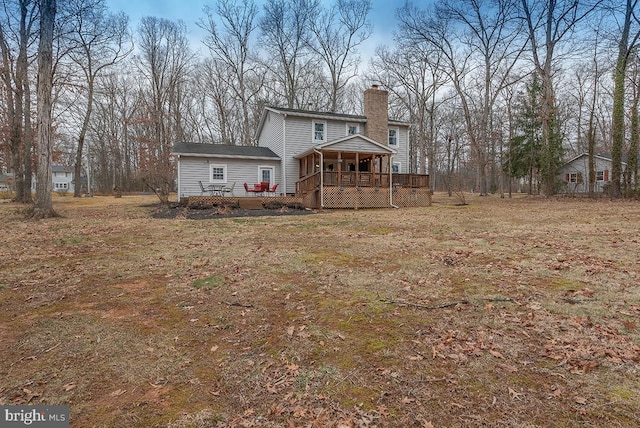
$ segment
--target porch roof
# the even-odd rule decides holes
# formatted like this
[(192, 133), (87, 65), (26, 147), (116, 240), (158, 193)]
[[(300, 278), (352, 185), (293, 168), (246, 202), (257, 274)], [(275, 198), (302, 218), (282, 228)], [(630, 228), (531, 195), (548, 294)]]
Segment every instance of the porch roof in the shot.
[(317, 151), (328, 151), (349, 152), (353, 152), (374, 154), (393, 155), (397, 151), (379, 143), (372, 139), (361, 134), (354, 134), (314, 146), (314, 147), (294, 156), (294, 158), (303, 158)]
[(226, 158), (249, 159), (279, 160), (280, 158), (272, 151), (268, 148), (264, 147), (246, 146), (242, 146), (219, 144), (187, 143), (175, 143), (173, 149), (173, 154), (183, 156), (209, 157)]

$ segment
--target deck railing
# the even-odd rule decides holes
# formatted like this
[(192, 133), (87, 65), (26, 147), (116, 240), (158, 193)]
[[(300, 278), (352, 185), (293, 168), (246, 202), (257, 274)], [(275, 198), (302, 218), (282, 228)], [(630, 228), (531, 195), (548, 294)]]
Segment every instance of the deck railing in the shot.
[[(325, 171), (323, 178), (323, 186), (353, 187), (373, 187), (384, 188), (389, 187), (389, 174), (383, 173), (361, 172), (347, 172)], [(420, 188), (429, 187), (429, 176), (420, 174), (398, 174), (392, 174), (393, 187), (416, 188)], [(299, 179), (296, 183), (296, 194), (305, 194), (320, 188), (320, 173), (317, 172), (306, 177)]]

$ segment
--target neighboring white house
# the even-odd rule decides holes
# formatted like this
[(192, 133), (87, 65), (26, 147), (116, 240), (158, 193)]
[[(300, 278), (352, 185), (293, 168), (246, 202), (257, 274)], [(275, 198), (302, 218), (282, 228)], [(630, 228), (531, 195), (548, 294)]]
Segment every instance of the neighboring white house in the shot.
[(412, 188), (413, 205), (426, 205), (430, 203), (430, 194), (426, 196), (417, 188), (428, 188), (428, 175), (409, 174), (409, 123), (388, 119), (388, 93), (375, 85), (364, 92), (364, 115), (353, 115), (273, 107), (269, 106), (264, 108), (255, 136), (257, 147), (180, 143), (173, 147), (178, 160), (178, 199), (202, 194), (198, 181), (208, 184), (236, 184), (234, 194), (244, 196), (244, 183), (267, 182), (278, 185), (277, 194), (302, 196), (311, 206), (350, 207), (374, 207), (395, 205), (390, 193), (400, 194), (399, 188)]
[[(72, 168), (68, 168), (61, 165), (52, 165), (52, 188), (54, 192), (65, 193), (74, 193), (74, 173)], [(34, 192), (36, 191), (37, 178), (35, 172), (32, 177), (31, 186), (31, 191)]]
[[(589, 190), (589, 155), (585, 153), (571, 159), (562, 166), (559, 172), (559, 178), (566, 184), (564, 191), (568, 193), (587, 193)], [(595, 169), (595, 175), (594, 192), (603, 192), (607, 184), (610, 183), (610, 179), (612, 164), (611, 158), (606, 155), (594, 155)], [(622, 168), (626, 166), (626, 162), (622, 162)]]
[(67, 192), (72, 193), (74, 192), (74, 174), (72, 169), (59, 165), (52, 165), (52, 186), (54, 192), (67, 193)]

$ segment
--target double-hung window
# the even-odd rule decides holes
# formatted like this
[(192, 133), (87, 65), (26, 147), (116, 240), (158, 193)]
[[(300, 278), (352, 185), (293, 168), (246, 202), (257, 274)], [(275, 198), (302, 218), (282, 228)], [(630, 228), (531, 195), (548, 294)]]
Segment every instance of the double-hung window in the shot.
[(398, 145), (398, 135), (399, 133), (398, 128), (389, 128), (388, 133), (388, 146), (393, 147), (397, 147)]
[(400, 173), (401, 165), (401, 163), (399, 162), (393, 162), (392, 165), (392, 173), (395, 174), (396, 174)]
[(326, 122), (318, 121), (313, 121), (313, 138), (314, 142), (324, 142), (326, 139)]

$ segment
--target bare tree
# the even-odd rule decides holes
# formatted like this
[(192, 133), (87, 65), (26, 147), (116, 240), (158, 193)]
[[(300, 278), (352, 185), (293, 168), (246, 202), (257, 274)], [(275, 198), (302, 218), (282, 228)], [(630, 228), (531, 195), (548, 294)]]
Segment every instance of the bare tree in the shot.
[(233, 81), (227, 82), (235, 95), (236, 101), (242, 114), (242, 128), (239, 142), (243, 145), (251, 145), (254, 127), (252, 121), (251, 104), (262, 88), (263, 73), (255, 59), (251, 57), (251, 44), (252, 36), (257, 27), (257, 22), (258, 9), (253, 0), (243, 0), (240, 4), (233, 0), (218, 0), (215, 13), (222, 22), (222, 29), (217, 25), (214, 13), (210, 8), (204, 8), (208, 19), (201, 21), (200, 26), (209, 33), (204, 42), (211, 52), (214, 61), (218, 61), (225, 66), (233, 77)]
[(371, 0), (338, 0), (331, 8), (319, 11), (311, 22), (312, 39), (309, 41), (309, 45), (322, 60), (327, 69), (329, 76), (329, 109), (332, 113), (337, 111), (341, 93), (352, 78), (356, 77), (359, 60), (356, 49), (371, 35), (371, 27), (368, 21), (368, 15), (371, 9)]
[(0, 68), (0, 80), (5, 88), (6, 98), (6, 116), (9, 127), (9, 134), (8, 139), (11, 152), (11, 163), (13, 167), (16, 193), (15, 200), (24, 203), (32, 202), (31, 189), (31, 161), (32, 143), (31, 120), (31, 97), (28, 70), (31, 61), (29, 50), (35, 36), (33, 28), (37, 22), (39, 10), (36, 3), (31, 0), (19, 0), (15, 3), (3, 0), (2, 5), (5, 18), (0, 24), (0, 51), (3, 67)]
[[(85, 97), (86, 101), (80, 115), (80, 125), (77, 140), (74, 171), (74, 176), (78, 184), (82, 169), (82, 161), (84, 144), (94, 105), (94, 96), (96, 77), (106, 69), (116, 64), (129, 54), (133, 47), (127, 30), (128, 18), (124, 14), (114, 15), (107, 15), (104, 0), (73, 0), (65, 6), (71, 18), (67, 35), (67, 41), (73, 48), (68, 55), (80, 71), (83, 79), (78, 83), (77, 88)], [(81, 193), (80, 184), (74, 187), (74, 196), (79, 197)]]
[(556, 57), (560, 53), (561, 43), (571, 36), (577, 25), (593, 12), (600, 1), (590, 4), (585, 4), (580, 0), (550, 0), (539, 2), (532, 0), (521, 0), (521, 11), (529, 36), (529, 44), (536, 73), (539, 75), (543, 93), (540, 116), (542, 120), (542, 144), (541, 177), (544, 194), (551, 195), (556, 191), (555, 186), (556, 174), (561, 162), (562, 148), (562, 139), (558, 129), (558, 119), (554, 81), (554, 64)]
[[(442, 59), (440, 51), (436, 49), (422, 48), (412, 43), (405, 43), (398, 37), (395, 50), (391, 51), (384, 47), (379, 47), (370, 67), (369, 79), (383, 83), (390, 93), (392, 98), (391, 102), (401, 103), (403, 112), (408, 112), (408, 119), (412, 126), (411, 134), (412, 142), (410, 153), (412, 160), (412, 170), (421, 172), (434, 171), (436, 144), (436, 109), (448, 99), (438, 96), (438, 91), (446, 82), (440, 63)], [(430, 180), (432, 186), (436, 180)]]
[(475, 158), (480, 194), (485, 196), (488, 192), (487, 169), (491, 161), (490, 155), (495, 151), (495, 143), (492, 120), (494, 107), (505, 87), (513, 83), (509, 77), (513, 69), (520, 59), (524, 46), (519, 34), (517, 23), (513, 19), (514, 3), (510, 0), (496, 0), (485, 3), (472, 0), (460, 0), (439, 4), (433, 14), (408, 5), (404, 7), (398, 15), (401, 21), (402, 30), (406, 40), (421, 44), (427, 43), (442, 53), (442, 69), (452, 83), (460, 100), (464, 115), (468, 138)]
[(183, 108), (186, 101), (184, 87), (188, 80), (192, 58), (184, 24), (146, 16), (141, 22), (138, 31), (140, 40), (139, 45), (141, 53), (138, 59), (138, 68), (144, 78), (141, 88), (136, 125), (133, 129), (139, 142), (144, 146), (140, 169), (142, 179), (150, 189), (156, 193), (162, 203), (167, 203), (170, 191), (173, 187), (174, 173), (170, 157), (173, 142), (183, 140), (184, 134)]
[(622, 160), (622, 154), (625, 136), (625, 94), (626, 72), (630, 54), (637, 45), (640, 34), (640, 29), (635, 30), (634, 34), (630, 34), (633, 22), (638, 23), (638, 18), (635, 14), (638, 0), (626, 0), (625, 7), (624, 18), (618, 45), (618, 52), (614, 74), (613, 112), (612, 123), (612, 173), (611, 180), (612, 184), (611, 193), (613, 197), (621, 197)]
[(37, 169), (36, 199), (33, 216), (37, 218), (51, 217), (56, 215), (52, 205), (52, 170), (51, 166), (53, 139), (51, 110), (52, 112), (52, 102), (51, 98), (52, 90), (53, 39), (56, 10), (56, 0), (40, 0), (40, 38), (38, 52), (37, 129), (38, 134)]
[(266, 67), (270, 72), (270, 81), (273, 82), (272, 90), (279, 92), (284, 100), (287, 107), (292, 108), (306, 107), (298, 90), (304, 77), (302, 75), (305, 65), (316, 61), (305, 42), (310, 38), (310, 28), (312, 20), (319, 7), (319, 0), (268, 0), (264, 6), (264, 13), (259, 22), (262, 45), (267, 55)]

